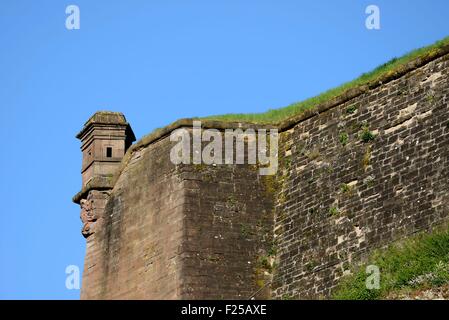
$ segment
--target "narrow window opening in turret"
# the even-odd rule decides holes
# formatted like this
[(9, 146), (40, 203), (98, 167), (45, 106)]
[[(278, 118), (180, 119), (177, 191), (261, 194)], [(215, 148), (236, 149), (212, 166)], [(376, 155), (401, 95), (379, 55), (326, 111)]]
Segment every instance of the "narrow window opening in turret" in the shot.
[(112, 147), (107, 147), (106, 150), (106, 156), (107, 158), (111, 158), (112, 156)]

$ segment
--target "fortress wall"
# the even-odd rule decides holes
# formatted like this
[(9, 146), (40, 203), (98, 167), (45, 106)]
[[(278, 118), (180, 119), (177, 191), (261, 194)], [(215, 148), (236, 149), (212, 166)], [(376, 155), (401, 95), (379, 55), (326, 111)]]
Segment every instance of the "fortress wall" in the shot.
[[(104, 225), (93, 234), (94, 239), (90, 241), (97, 249), (96, 272), (84, 273), (82, 283), (88, 283), (97, 278), (94, 292), (90, 293), (83, 284), (82, 298), (121, 299), (175, 299), (180, 297), (180, 282), (179, 278), (181, 266), (179, 256), (183, 233), (183, 218), (184, 190), (183, 183), (169, 159), (170, 142), (165, 138), (140, 150), (135, 151), (111, 192), (104, 211)], [(89, 248), (86, 257), (89, 257)]]
[[(348, 101), (330, 108), (314, 115), (311, 111), (304, 113), (301, 119), (284, 123), (280, 135), (279, 171), (275, 176), (261, 176), (256, 165), (173, 165), (169, 156), (174, 143), (169, 140), (170, 132), (180, 126), (187, 127), (191, 122), (183, 120), (135, 144), (128, 152), (114, 178), (95, 188), (94, 183), (75, 197), (76, 202), (80, 199), (90, 201), (89, 213), (95, 216), (96, 222), (90, 223), (81, 297), (116, 299), (193, 299), (304, 298), (329, 297), (341, 277), (351, 266), (365, 259), (373, 250), (420, 231), (429, 230), (449, 219), (449, 54), (436, 59), (385, 84), (366, 90)], [(208, 121), (208, 127), (222, 129), (256, 125)]]
[(256, 298), (269, 298), (270, 265), (272, 242), (273, 214), (273, 202), (272, 195), (269, 191), (269, 182), (259, 175), (256, 167), (249, 165), (219, 165), (215, 166), (205, 165), (185, 166), (184, 176), (186, 189), (186, 206), (185, 229), (186, 235), (183, 254), (183, 296), (190, 299), (249, 299), (254, 293)]
[[(86, 239), (86, 251), (84, 263), (84, 268), (82, 281), (81, 296), (82, 299), (90, 299), (98, 297), (102, 294), (103, 282), (104, 264), (102, 263), (103, 259), (103, 250), (98, 240), (101, 233), (92, 232)], [(91, 225), (89, 231), (90, 233), (93, 229), (101, 231), (105, 224), (103, 213), (107, 202), (109, 198), (109, 192), (105, 191), (91, 190), (86, 197), (86, 201), (91, 202), (90, 210), (93, 210), (93, 214), (97, 219), (95, 226)]]
[(258, 173), (257, 167), (250, 165), (231, 166), (227, 165), (173, 165), (169, 158), (173, 144), (167, 136), (134, 152), (108, 196), (105, 208), (95, 226), (95, 232), (88, 237), (82, 293), (82, 299), (197, 299), (224, 298), (245, 299), (254, 294), (258, 297), (269, 297), (269, 278), (267, 261), (272, 242), (273, 202), (271, 193), (267, 191), (267, 182)]
[[(449, 210), (449, 56), (445, 55), (395, 80), (371, 90), (347, 102), (301, 122), (282, 134), (280, 183), (276, 196), (275, 238), (278, 246), (278, 254), (273, 286), (273, 298), (311, 298), (328, 297), (342, 275), (352, 264), (363, 260), (372, 250), (419, 231), (428, 230), (448, 218)], [(363, 142), (361, 136), (367, 130), (376, 135), (374, 140)]]

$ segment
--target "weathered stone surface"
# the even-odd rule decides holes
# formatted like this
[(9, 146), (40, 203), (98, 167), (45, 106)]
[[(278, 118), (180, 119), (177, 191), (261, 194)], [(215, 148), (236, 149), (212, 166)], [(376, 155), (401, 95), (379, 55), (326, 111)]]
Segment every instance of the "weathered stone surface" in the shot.
[(270, 197), (265, 197), (266, 192), (264, 182), (255, 169), (242, 166), (198, 166), (173, 165), (168, 157), (172, 142), (165, 138), (133, 154), (128, 165), (122, 173), (111, 193), (104, 212), (105, 222), (102, 229), (97, 228), (92, 241), (88, 243), (84, 282), (87, 286), (94, 276), (95, 286), (83, 287), (82, 298), (135, 298), (166, 299), (187, 298), (191, 299), (206, 298), (247, 298), (258, 290), (264, 279), (257, 260), (265, 254), (271, 245), (272, 207)]
[[(262, 177), (253, 165), (172, 165), (169, 156), (172, 145), (168, 136), (170, 131), (181, 126), (189, 126), (191, 120), (183, 120), (142, 140), (130, 148), (111, 178), (92, 179), (74, 199), (84, 207), (83, 220), (86, 228), (87, 246), (82, 292), (82, 298), (191, 299), (250, 298), (311, 298), (328, 297), (350, 264), (361, 262), (373, 250), (420, 231), (430, 230), (449, 218), (449, 55), (419, 65), (383, 83), (359, 89), (342, 98), (341, 103), (322, 106), (319, 113), (310, 112), (294, 120), (281, 124), (280, 167), (276, 176)], [(210, 122), (204, 127), (258, 127), (253, 124)]]
[[(274, 274), (273, 298), (291, 297), (298, 298), (312, 298), (327, 297), (350, 264), (357, 263), (367, 256), (374, 248), (378, 248), (419, 231), (430, 230), (448, 217), (449, 213), (449, 76), (449, 56), (444, 56), (398, 79), (378, 87), (327, 111), (301, 122), (282, 134), (283, 184), (276, 197), (275, 239), (279, 246), (277, 267)], [(363, 141), (368, 131), (375, 135), (374, 140)]]
[(116, 172), (125, 153), (135, 139), (134, 134), (130, 126), (127, 122), (123, 114), (116, 112), (101, 111), (94, 114), (85, 124), (82, 130), (75, 136), (81, 140), (81, 150), (83, 154), (81, 174), (82, 174), (82, 183), (84, 188), (93, 179), (112, 177), (112, 175)]

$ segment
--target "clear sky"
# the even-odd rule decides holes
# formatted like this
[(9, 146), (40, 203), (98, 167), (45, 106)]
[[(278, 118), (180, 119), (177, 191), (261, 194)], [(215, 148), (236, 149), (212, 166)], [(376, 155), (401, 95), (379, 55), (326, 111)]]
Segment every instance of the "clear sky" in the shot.
[[(81, 185), (81, 161), (80, 144), (75, 136), (89, 116), (98, 110), (120, 111), (125, 114), (138, 138), (179, 118), (241, 112), (260, 112), (299, 101), (354, 78), (391, 58), (449, 35), (449, 0), (344, 1), (254, 0), (237, 1), (151, 0), (143, 1), (57, 0), (1, 0), (0, 5), (0, 103), (2, 147), (0, 161), (2, 202), (0, 212), (0, 298), (59, 299), (79, 299), (79, 290), (65, 289), (65, 266), (78, 265), (82, 271), (85, 241), (80, 232), (79, 207), (70, 201)], [(372, 3), (380, 8), (381, 30), (368, 30), (365, 26), (365, 8)], [(80, 30), (67, 30), (65, 8), (71, 4), (79, 5), (80, 12)]]

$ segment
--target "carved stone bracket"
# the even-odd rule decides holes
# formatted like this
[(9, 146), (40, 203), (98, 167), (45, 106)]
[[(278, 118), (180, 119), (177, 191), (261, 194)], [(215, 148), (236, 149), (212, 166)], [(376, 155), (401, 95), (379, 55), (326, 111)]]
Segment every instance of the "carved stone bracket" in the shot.
[(104, 208), (109, 197), (109, 193), (102, 191), (91, 190), (88, 194), (86, 199), (81, 199), (80, 204), (81, 210), (80, 217), (83, 224), (82, 230), (82, 234), (86, 239), (95, 232), (95, 228), (98, 223), (97, 220), (101, 220), (103, 214)]
[(91, 226), (96, 220), (93, 213), (92, 204), (92, 200), (84, 199), (83, 198), (80, 202), (81, 212), (80, 217), (83, 224), (82, 231), (83, 236), (86, 238), (93, 233), (93, 230), (91, 230)]

